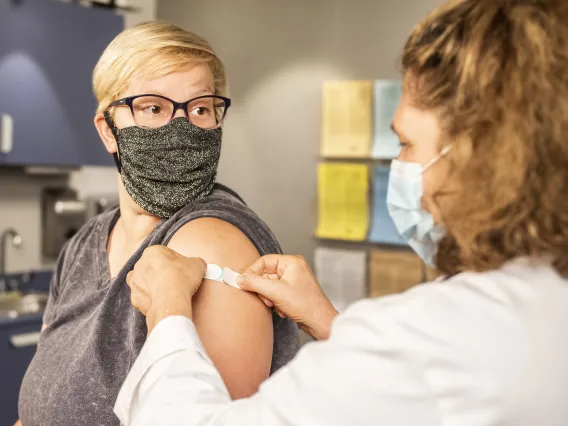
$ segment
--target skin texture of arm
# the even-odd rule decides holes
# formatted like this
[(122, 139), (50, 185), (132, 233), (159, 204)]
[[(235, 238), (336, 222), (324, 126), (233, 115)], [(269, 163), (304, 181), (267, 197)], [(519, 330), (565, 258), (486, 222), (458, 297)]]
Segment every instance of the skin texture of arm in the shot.
[[(222, 377), (233, 399), (249, 397), (258, 391), (259, 386), (269, 375), (271, 365), (273, 344), (273, 332), (271, 312), (255, 294), (239, 290), (220, 282), (205, 280), (193, 300), (193, 319), (204, 346)], [(177, 232), (167, 246), (173, 250), (185, 256), (202, 258), (208, 263), (214, 263), (222, 267), (228, 267), (237, 272), (242, 272), (259, 257), (259, 253), (247, 237), (233, 225), (218, 219), (202, 218), (188, 223)]]

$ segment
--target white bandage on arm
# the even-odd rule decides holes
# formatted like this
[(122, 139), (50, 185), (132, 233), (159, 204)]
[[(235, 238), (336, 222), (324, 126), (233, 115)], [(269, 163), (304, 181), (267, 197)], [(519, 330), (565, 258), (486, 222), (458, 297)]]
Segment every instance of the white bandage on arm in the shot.
[(212, 280), (225, 283), (235, 288), (240, 289), (237, 283), (237, 279), (240, 274), (237, 273), (228, 268), (222, 268), (218, 265), (214, 264), (208, 264), (207, 267), (206, 273), (204, 277), (205, 279)]

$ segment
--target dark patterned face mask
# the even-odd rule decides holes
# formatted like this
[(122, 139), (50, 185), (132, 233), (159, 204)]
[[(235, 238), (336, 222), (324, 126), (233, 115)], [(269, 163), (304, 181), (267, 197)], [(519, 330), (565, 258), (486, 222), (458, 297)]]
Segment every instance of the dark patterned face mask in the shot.
[(105, 118), (117, 142), (118, 154), (113, 155), (126, 190), (137, 204), (151, 214), (163, 219), (167, 219), (188, 204), (197, 199), (209, 195), (214, 186), (221, 149), (222, 129), (202, 129), (192, 124), (184, 117), (175, 118), (170, 123), (155, 129), (146, 129), (136, 126), (118, 129), (109, 114), (105, 112)]

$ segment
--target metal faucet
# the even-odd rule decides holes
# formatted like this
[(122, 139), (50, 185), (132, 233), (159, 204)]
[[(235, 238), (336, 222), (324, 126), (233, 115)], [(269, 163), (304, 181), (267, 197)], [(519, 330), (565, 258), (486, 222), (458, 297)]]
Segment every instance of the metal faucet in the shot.
[(20, 234), (16, 230), (12, 228), (8, 228), (3, 231), (0, 235), (0, 277), (4, 276), (6, 272), (6, 259), (7, 253), (6, 244), (9, 240), (12, 246), (19, 248), (22, 244), (22, 238)]

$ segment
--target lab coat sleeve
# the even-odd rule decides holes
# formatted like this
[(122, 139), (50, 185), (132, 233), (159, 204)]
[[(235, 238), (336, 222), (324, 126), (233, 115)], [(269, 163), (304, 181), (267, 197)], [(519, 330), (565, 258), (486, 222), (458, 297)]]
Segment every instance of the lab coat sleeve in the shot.
[(299, 426), (322, 425), (330, 426), (411, 425), (431, 426), (440, 424), (438, 408), (411, 354), (396, 336), (404, 331), (387, 317), (377, 318), (371, 305), (361, 301), (360, 306), (352, 308), (335, 322), (330, 340), (306, 345), (292, 362), (263, 383), (258, 393), (247, 399), (232, 401), (222, 379), (204, 350), (192, 322), (182, 317), (171, 317), (160, 322), (150, 335), (120, 392), (114, 411), (125, 426), (168, 425), (193, 426)]

